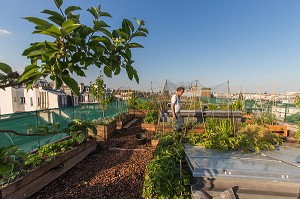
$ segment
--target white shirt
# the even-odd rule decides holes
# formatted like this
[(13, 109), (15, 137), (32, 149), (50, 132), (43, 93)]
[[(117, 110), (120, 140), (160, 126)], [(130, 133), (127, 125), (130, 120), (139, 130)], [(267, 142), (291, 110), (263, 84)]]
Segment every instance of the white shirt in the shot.
[(171, 99), (171, 105), (175, 104), (173, 105), (175, 105), (174, 110), (175, 108), (175, 113), (179, 112), (181, 108), (180, 107), (180, 98), (174, 94)]

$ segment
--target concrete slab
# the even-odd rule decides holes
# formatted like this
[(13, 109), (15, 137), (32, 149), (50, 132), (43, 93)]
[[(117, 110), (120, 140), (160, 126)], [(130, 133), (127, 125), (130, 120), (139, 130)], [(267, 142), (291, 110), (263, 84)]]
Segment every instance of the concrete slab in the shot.
[(213, 189), (220, 188), (228, 188), (234, 186), (240, 186), (241, 190), (249, 194), (262, 193), (267, 195), (276, 193), (276, 195), (291, 196), (293, 197), (298, 196), (300, 189), (300, 167), (299, 167), (300, 150), (295, 150), (291, 148), (282, 147), (275, 151), (265, 151), (260, 154), (258, 153), (247, 153), (239, 151), (230, 151), (226, 152), (210, 149), (206, 149), (200, 146), (195, 146), (185, 145), (186, 158), (193, 175), (199, 185), (200, 184), (203, 188)]

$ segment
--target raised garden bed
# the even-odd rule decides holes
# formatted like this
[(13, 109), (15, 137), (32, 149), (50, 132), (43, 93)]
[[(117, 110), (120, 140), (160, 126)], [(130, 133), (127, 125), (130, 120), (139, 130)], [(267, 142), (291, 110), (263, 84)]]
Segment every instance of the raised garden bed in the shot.
[(205, 128), (201, 126), (198, 126), (194, 127), (189, 131), (187, 132), (192, 133), (205, 133)]
[(267, 126), (268, 128), (271, 132), (274, 132), (277, 136), (282, 137), (287, 137), (288, 135), (288, 130), (287, 126), (283, 125), (271, 125), (265, 124), (266, 128)]
[(124, 125), (125, 125), (129, 122), (134, 119), (135, 115), (131, 113), (129, 113), (125, 115), (125, 118), (120, 121), (117, 121), (117, 129), (120, 129), (124, 127)]
[(31, 199), (54, 198), (95, 198), (95, 197), (103, 199), (122, 198), (142, 198), (142, 187), (144, 182), (144, 178), (146, 170), (146, 166), (152, 158), (154, 150), (150, 146), (150, 140), (152, 136), (152, 132), (146, 132), (147, 136), (147, 143), (143, 145), (138, 145), (134, 138), (135, 134), (144, 132), (138, 123), (135, 124), (127, 130), (123, 129), (117, 131), (107, 142), (107, 148), (98, 150), (83, 160), (73, 168), (41, 190), (29, 198)]
[(130, 113), (134, 114), (136, 118), (144, 118), (146, 116), (146, 112), (144, 110), (136, 109), (132, 109), (128, 111), (130, 112), (128, 113)]
[(156, 126), (158, 125), (154, 124), (141, 123), (141, 128), (148, 131), (156, 131)]
[(97, 135), (95, 137), (97, 141), (106, 141), (112, 136), (115, 131), (117, 127), (117, 125), (116, 121), (113, 122), (107, 125), (97, 125)]
[(26, 198), (32, 195), (57, 178), (73, 167), (81, 161), (88, 155), (92, 152), (96, 150), (97, 142), (93, 139), (71, 150), (66, 152), (62, 155), (57, 157), (54, 161), (43, 165), (36, 169), (28, 173), (27, 175), (0, 189), (0, 199), (19, 199)]

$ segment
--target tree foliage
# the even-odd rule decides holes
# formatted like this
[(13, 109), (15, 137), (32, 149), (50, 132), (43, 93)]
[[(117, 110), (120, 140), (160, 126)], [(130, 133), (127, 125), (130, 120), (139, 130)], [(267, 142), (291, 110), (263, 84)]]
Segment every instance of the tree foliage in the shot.
[[(125, 69), (130, 80), (134, 79), (139, 83), (139, 79), (137, 72), (133, 66), (132, 53), (132, 48), (143, 48), (141, 44), (134, 42), (135, 37), (147, 37), (148, 31), (145, 27), (145, 21), (136, 19), (137, 26), (133, 22), (127, 19), (123, 19), (121, 27), (116, 29), (111, 29), (105, 19), (112, 17), (109, 13), (102, 10), (101, 6), (88, 8), (86, 12), (82, 12), (80, 6), (70, 6), (63, 8), (63, 0), (53, 0), (58, 10), (51, 10), (45, 9), (42, 13), (48, 15), (47, 19), (43, 19), (35, 17), (25, 17), (24, 19), (34, 24), (35, 28), (32, 34), (42, 34), (50, 37), (49, 40), (32, 43), (28, 48), (24, 50), (23, 55), (30, 59), (31, 64), (27, 66), (19, 79), (19, 83), (25, 82), (29, 90), (37, 80), (42, 77), (48, 77), (55, 82), (56, 87), (60, 87), (64, 83), (71, 88), (74, 93), (78, 96), (79, 92), (77, 83), (70, 75), (85, 76), (85, 71), (92, 65), (102, 68), (106, 77), (111, 77), (119, 74), (122, 68)], [(81, 14), (89, 13), (92, 21), (92, 27), (81, 22)], [(0, 63), (0, 70), (7, 74), (8, 66)], [(0, 85), (3, 84), (3, 77), (0, 77)], [(4, 83), (10, 81), (6, 79)]]
[(104, 83), (104, 81), (102, 75), (98, 76), (95, 83), (92, 83), (91, 81), (90, 88), (93, 95), (97, 101), (99, 105), (103, 115), (102, 114), (102, 119), (106, 118), (105, 117), (104, 112), (107, 108), (109, 104), (113, 101), (114, 97), (114, 96), (109, 94), (105, 92)]

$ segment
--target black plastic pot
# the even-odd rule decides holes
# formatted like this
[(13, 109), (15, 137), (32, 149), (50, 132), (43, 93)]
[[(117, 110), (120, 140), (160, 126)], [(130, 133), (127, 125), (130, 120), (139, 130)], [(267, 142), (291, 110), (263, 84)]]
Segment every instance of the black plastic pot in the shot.
[(135, 134), (135, 140), (136, 140), (138, 145), (142, 145), (146, 143), (147, 139), (147, 137), (145, 133), (137, 133), (139, 134)]

